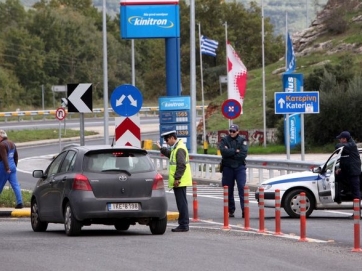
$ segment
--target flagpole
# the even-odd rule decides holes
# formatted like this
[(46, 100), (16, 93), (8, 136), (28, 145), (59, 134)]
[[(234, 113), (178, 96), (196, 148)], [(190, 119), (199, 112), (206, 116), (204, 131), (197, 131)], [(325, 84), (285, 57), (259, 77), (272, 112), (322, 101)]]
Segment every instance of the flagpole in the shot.
[[(228, 86), (229, 88), (228, 72), (228, 59), (227, 48), (228, 40), (227, 25), (227, 21), (225, 21), (225, 41), (226, 57), (226, 68), (227, 84), (227, 94), (228, 94), (227, 98), (229, 99), (229, 91)], [(229, 125), (228, 129), (233, 122), (232, 121), (232, 120), (229, 119)]]
[(263, 140), (264, 147), (266, 147), (266, 138), (267, 140), (266, 131), (266, 100), (265, 81), (265, 57), (264, 38), (264, 4), (263, 0), (261, 0), (262, 16), (262, 72), (263, 92)]
[[(290, 157), (290, 131), (289, 122), (290, 122), (289, 118), (289, 114), (286, 114), (286, 121), (285, 130), (286, 130), (285, 134), (286, 138), (285, 137), (286, 142), (286, 146), (287, 158), (289, 161)], [(287, 10), (286, 12), (286, 17), (285, 36), (285, 71), (289, 70), (288, 69), (287, 57), (288, 51), (288, 21)]]
[(206, 126), (204, 102), (204, 95), (203, 76), (203, 64), (202, 60), (201, 43), (201, 25), (202, 24), (198, 23), (199, 37), (199, 48), (200, 64), (200, 68), (201, 86), (202, 106), (202, 110), (203, 128), (203, 142), (204, 154), (207, 154), (208, 146), (207, 140), (206, 137)]
[(190, 85), (191, 107), (190, 127), (191, 143), (191, 154), (197, 154), (197, 146), (196, 115), (196, 75), (195, 46), (195, 0), (190, 0)]

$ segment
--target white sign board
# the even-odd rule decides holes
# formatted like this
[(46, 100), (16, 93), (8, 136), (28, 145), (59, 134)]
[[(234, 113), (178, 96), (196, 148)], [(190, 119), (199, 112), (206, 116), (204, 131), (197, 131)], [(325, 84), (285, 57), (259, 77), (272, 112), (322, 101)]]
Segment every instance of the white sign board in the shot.
[(66, 92), (67, 90), (67, 86), (65, 85), (54, 85), (56, 86), (52, 86), (51, 88), (53, 92)]

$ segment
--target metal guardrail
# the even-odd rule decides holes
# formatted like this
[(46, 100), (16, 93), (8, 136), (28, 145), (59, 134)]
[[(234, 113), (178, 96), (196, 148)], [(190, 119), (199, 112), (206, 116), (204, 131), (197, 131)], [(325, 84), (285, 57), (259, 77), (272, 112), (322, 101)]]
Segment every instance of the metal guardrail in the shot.
[[(0, 118), (4, 117), (6, 123), (8, 120), (8, 118), (13, 117), (18, 117), (19, 122), (21, 117), (30, 116), (31, 118), (38, 115), (40, 116), (55, 115), (56, 110), (40, 110), (26, 111), (16, 110), (18, 111), (8, 112), (0, 112)], [(146, 116), (151, 113), (153, 115), (158, 115), (159, 109), (159, 107), (143, 107), (139, 110), (141, 114), (145, 114)], [(90, 114), (95, 114), (104, 113), (104, 108), (94, 108)], [(79, 114), (77, 113), (68, 113), (68, 109), (66, 111), (70, 119), (72, 114)], [(114, 112), (112, 108), (108, 108), (108, 113), (112, 113)], [(196, 110), (201, 110), (203, 106), (196, 106)]]
[[(320, 163), (314, 162), (283, 160), (276, 160), (256, 158), (246, 158), (247, 166), (247, 183), (257, 185), (261, 184), (265, 180), (274, 177), (287, 174), (294, 172), (307, 171), (311, 170), (312, 168), (320, 165)], [(201, 154), (190, 154), (190, 163), (193, 177), (195, 180), (210, 181), (221, 181), (221, 173), (219, 173), (219, 164), (221, 161), (221, 156)], [(148, 152), (155, 165), (160, 172), (168, 170), (168, 158), (164, 156), (158, 151), (149, 150)]]

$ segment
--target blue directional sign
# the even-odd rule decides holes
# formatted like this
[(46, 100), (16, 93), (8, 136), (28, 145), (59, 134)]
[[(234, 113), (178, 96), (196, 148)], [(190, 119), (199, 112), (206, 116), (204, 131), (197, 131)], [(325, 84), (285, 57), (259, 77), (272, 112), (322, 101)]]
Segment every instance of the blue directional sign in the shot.
[(283, 114), (304, 113), (319, 113), (319, 92), (274, 92), (275, 108), (275, 114)]
[(143, 102), (143, 98), (141, 92), (137, 88), (132, 85), (128, 84), (123, 85), (119, 86), (112, 92), (111, 97), (111, 105), (115, 113), (121, 116), (127, 117), (132, 116), (138, 113), (142, 106)]

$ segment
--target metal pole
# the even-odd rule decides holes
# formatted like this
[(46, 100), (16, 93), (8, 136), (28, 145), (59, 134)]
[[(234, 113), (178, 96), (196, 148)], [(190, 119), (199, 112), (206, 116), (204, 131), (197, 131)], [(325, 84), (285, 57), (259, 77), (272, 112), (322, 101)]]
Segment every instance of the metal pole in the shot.
[(44, 101), (44, 85), (42, 85), (42, 110), (44, 111), (45, 110)]
[(263, 0), (261, 0), (262, 14), (262, 72), (263, 92), (263, 140), (263, 146), (266, 147), (266, 138), (267, 140), (266, 131), (266, 99), (265, 80), (265, 57), (264, 38), (264, 5)]
[(308, 16), (309, 18), (308, 9), (308, 0), (306, 0), (306, 28), (308, 28), (309, 24), (309, 19)]
[(61, 121), (59, 121), (59, 153), (61, 150)]
[(132, 85), (135, 86), (135, 56), (134, 43), (134, 39), (132, 39), (131, 42), (131, 56), (132, 60), (131, 58), (132, 72)]
[[(42, 85), (42, 109), (44, 113), (45, 108), (44, 97), (45, 99), (44, 89), (44, 85)], [(45, 119), (45, 115), (43, 115), (43, 119)]]
[(107, 145), (109, 144), (109, 129), (108, 98), (108, 72), (107, 51), (107, 38), (106, 17), (106, 0), (103, 0), (103, 26), (102, 30), (103, 34), (103, 71), (104, 89), (103, 93), (104, 93), (103, 97), (104, 101), (104, 144)]
[[(227, 95), (228, 99), (230, 98), (229, 95), (229, 90), (228, 88), (229, 84), (228, 86), (230, 79), (229, 81), (228, 74), (228, 55), (227, 50), (228, 40), (227, 23), (225, 20), (225, 38), (226, 54), (226, 67), (227, 83)], [(229, 119), (229, 128), (232, 123), (232, 120)]]
[(207, 147), (206, 132), (206, 128), (204, 102), (204, 95), (203, 76), (203, 64), (202, 60), (201, 43), (201, 27), (200, 23), (198, 23), (199, 39), (199, 45), (200, 51), (199, 49), (200, 63), (200, 68), (201, 86), (202, 104), (202, 111), (203, 129), (203, 143), (204, 153), (207, 154)]
[(286, 138), (286, 142), (287, 156), (288, 161), (290, 158), (290, 135), (289, 118), (289, 114), (286, 114), (286, 132), (285, 134)]
[(191, 116), (190, 120), (191, 126), (190, 124), (191, 136), (191, 153), (197, 153), (197, 146), (196, 123), (196, 72), (195, 49), (195, 0), (191, 0), (190, 3), (190, 83), (191, 105)]

